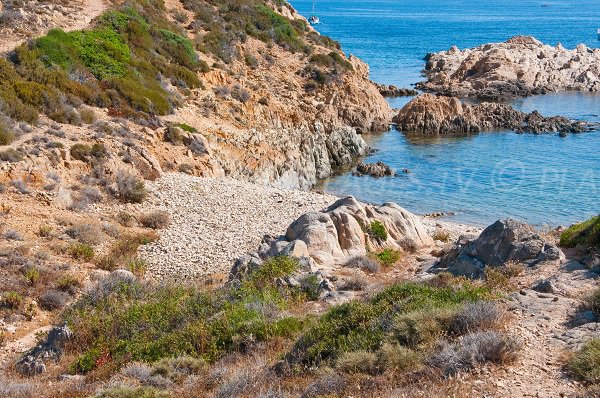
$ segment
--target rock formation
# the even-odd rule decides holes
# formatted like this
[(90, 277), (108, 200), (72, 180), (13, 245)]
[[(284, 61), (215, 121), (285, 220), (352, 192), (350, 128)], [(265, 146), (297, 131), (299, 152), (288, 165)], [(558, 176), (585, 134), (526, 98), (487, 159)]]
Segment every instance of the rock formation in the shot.
[(417, 90), (405, 88), (399, 88), (393, 85), (387, 85), (374, 83), (383, 97), (388, 98), (392, 98), (408, 96), (415, 96), (419, 94)]
[(571, 51), (559, 44), (555, 47), (544, 44), (532, 37), (517, 36), (503, 43), (486, 44), (475, 48), (462, 50), (454, 47), (447, 51), (427, 55), (425, 72), (428, 80), (420, 83), (416, 87), (428, 91), (462, 97), (472, 96), (487, 100), (507, 99), (550, 92), (573, 90), (580, 91), (600, 91), (600, 49), (591, 49), (581, 44)]
[[(257, 252), (245, 257), (244, 262), (254, 261), (279, 255), (288, 255), (300, 258), (310, 258), (320, 265), (329, 266), (339, 263), (347, 257), (366, 254), (367, 249), (375, 250), (380, 248), (409, 249), (416, 249), (431, 245), (433, 241), (417, 217), (394, 203), (386, 203), (380, 206), (364, 204), (349, 196), (337, 201), (322, 212), (307, 212), (289, 226), (285, 235), (277, 239), (265, 239)], [(385, 230), (385, 236), (373, 233), (371, 227), (375, 221), (381, 223)]]
[(499, 267), (511, 262), (532, 266), (549, 261), (557, 261), (561, 259), (562, 253), (556, 245), (548, 241), (536, 232), (527, 224), (516, 220), (507, 219), (502, 221), (498, 221), (485, 229), (477, 239), (468, 242), (465, 238), (460, 238), (448, 253), (439, 260), (433, 269), (447, 271), (455, 275), (460, 275), (472, 277), (479, 277), (483, 275), (485, 267)]
[(353, 175), (360, 176), (368, 175), (374, 177), (394, 176), (395, 174), (392, 168), (388, 165), (381, 161), (373, 163), (365, 163), (361, 161), (357, 164), (355, 173), (353, 171)]
[(424, 94), (410, 101), (393, 119), (399, 130), (427, 134), (467, 133), (508, 129), (520, 132), (538, 133), (549, 132), (568, 132), (572, 133), (588, 131), (592, 130), (592, 126), (585, 122), (571, 120), (561, 116), (549, 117), (544, 117), (536, 111), (529, 114), (516, 110), (508, 105), (496, 103), (483, 103), (475, 105), (464, 104), (456, 97), (437, 96), (430, 94)]

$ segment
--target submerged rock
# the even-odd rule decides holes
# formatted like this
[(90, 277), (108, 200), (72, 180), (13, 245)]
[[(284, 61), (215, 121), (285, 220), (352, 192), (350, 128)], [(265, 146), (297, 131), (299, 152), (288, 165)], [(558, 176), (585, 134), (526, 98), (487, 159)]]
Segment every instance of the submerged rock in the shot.
[(508, 105), (496, 103), (483, 103), (475, 105), (464, 104), (456, 97), (437, 96), (430, 94), (423, 94), (409, 102), (393, 119), (399, 130), (427, 134), (473, 133), (506, 129), (513, 130), (521, 133), (566, 132), (573, 133), (589, 131), (593, 129), (592, 125), (585, 122), (571, 120), (562, 116), (544, 117), (536, 111), (529, 114), (516, 110)]
[(353, 175), (360, 176), (368, 175), (374, 177), (394, 176), (395, 174), (392, 168), (383, 162), (379, 161), (375, 163), (366, 163), (362, 162), (359, 162)]
[(530, 266), (534, 266), (544, 262), (559, 261), (563, 255), (559, 248), (554, 244), (548, 241), (532, 229), (528, 224), (510, 219), (498, 221), (485, 229), (477, 239), (469, 241), (464, 238), (459, 239), (449, 252), (439, 260), (434, 267), (437, 271), (444, 270), (456, 275), (460, 275), (472, 277), (481, 277), (486, 266), (496, 267), (503, 266), (510, 262), (518, 263)]
[(393, 85), (388, 85), (374, 83), (382, 96), (386, 98), (392, 98), (408, 96), (414, 96), (418, 95), (418, 91), (413, 89), (403, 88), (399, 88)]

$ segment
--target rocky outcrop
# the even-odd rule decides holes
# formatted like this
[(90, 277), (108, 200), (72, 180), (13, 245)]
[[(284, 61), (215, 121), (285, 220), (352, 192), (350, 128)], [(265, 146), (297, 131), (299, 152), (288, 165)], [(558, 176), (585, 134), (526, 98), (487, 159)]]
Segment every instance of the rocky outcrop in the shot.
[(393, 119), (399, 130), (427, 134), (469, 133), (499, 130), (513, 130), (519, 132), (539, 133), (550, 132), (565, 132), (573, 133), (593, 130), (592, 125), (585, 122), (571, 120), (567, 118), (558, 116), (552, 117), (544, 117), (536, 111), (529, 114), (516, 110), (508, 105), (496, 103), (483, 103), (475, 105), (470, 105), (463, 103), (456, 97), (437, 96), (430, 94), (424, 94), (410, 101)]
[(387, 85), (375, 83), (377, 88), (383, 97), (388, 98), (394, 98), (408, 96), (415, 96), (419, 94), (417, 90), (405, 88), (399, 88), (393, 85)]
[[(281, 255), (288, 255), (300, 258), (309, 258), (318, 265), (327, 267), (340, 263), (348, 257), (367, 254), (367, 249), (374, 250), (386, 247), (397, 249), (416, 249), (431, 245), (433, 241), (417, 217), (394, 203), (386, 203), (380, 206), (364, 204), (350, 196), (337, 201), (322, 212), (308, 212), (301, 216), (288, 227), (285, 235), (275, 239), (265, 239), (257, 252), (250, 254), (243, 262)], [(373, 233), (372, 228), (374, 222), (380, 223), (385, 230), (384, 234)]]
[(377, 178), (387, 176), (394, 176), (395, 174), (392, 168), (388, 165), (381, 161), (373, 163), (365, 163), (361, 161), (357, 164), (355, 173), (353, 171), (353, 175), (360, 176), (368, 175)]
[(498, 221), (485, 229), (477, 239), (469, 241), (464, 238), (460, 238), (448, 253), (439, 260), (433, 268), (437, 271), (447, 271), (455, 275), (474, 277), (479, 277), (483, 275), (485, 267), (500, 267), (510, 262), (533, 266), (546, 262), (560, 260), (563, 255), (558, 247), (541, 236), (525, 223), (510, 219)]
[(503, 43), (486, 44), (475, 48), (462, 50), (454, 47), (447, 51), (427, 55), (425, 71), (428, 80), (418, 84), (417, 88), (447, 95), (463, 97), (476, 97), (486, 100), (508, 99), (544, 93), (570, 90), (600, 92), (600, 49), (591, 49), (582, 44), (572, 50), (566, 49), (560, 44), (554, 47), (544, 44), (532, 37), (517, 36)]
[(56, 362), (61, 358), (65, 345), (71, 338), (73, 334), (71, 330), (65, 325), (61, 327), (56, 326), (50, 330), (45, 340), (33, 348), (28, 352), (17, 362), (15, 366), (18, 372), (24, 375), (31, 376), (42, 373), (46, 371), (46, 361), (52, 361)]

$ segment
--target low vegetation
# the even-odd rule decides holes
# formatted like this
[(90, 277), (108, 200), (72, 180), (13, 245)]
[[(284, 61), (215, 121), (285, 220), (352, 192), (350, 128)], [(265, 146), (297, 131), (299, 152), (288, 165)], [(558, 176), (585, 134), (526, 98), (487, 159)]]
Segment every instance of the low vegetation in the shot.
[(593, 339), (586, 343), (572, 358), (568, 364), (568, 369), (572, 372), (574, 376), (588, 384), (593, 385), (600, 385), (600, 339)]
[(286, 356), (286, 360), (296, 372), (323, 366), (335, 366), (343, 372), (373, 374), (397, 370), (404, 371), (417, 369), (427, 363), (446, 373), (457, 372), (464, 362), (441, 359), (445, 352), (452, 349), (458, 357), (476, 349), (485, 351), (493, 332), (499, 346), (475, 360), (466, 368), (474, 366), (476, 362), (494, 361), (499, 363), (513, 359), (518, 349), (518, 343), (497, 331), (503, 323), (502, 313), (490, 299), (490, 291), (486, 288), (465, 282), (457, 286), (438, 287), (424, 284), (404, 283), (390, 286), (366, 302), (354, 301), (331, 308), (305, 331)]
[(375, 254), (376, 259), (385, 267), (390, 267), (397, 263), (400, 259), (402, 255), (400, 251), (388, 248), (387, 248)]
[(86, 373), (95, 369), (105, 362), (118, 367), (130, 361), (152, 362), (181, 355), (188, 355), (212, 362), (231, 350), (243, 350), (256, 343), (278, 336), (290, 337), (302, 327), (302, 321), (293, 317), (281, 315), (281, 311), (302, 296), (297, 292), (276, 286), (275, 280), (294, 271), (297, 265), (294, 260), (282, 257), (268, 261), (250, 275), (248, 279), (238, 289), (224, 289), (212, 292), (203, 292), (191, 287), (168, 285), (156, 286), (123, 276), (114, 274), (81, 299), (65, 313), (64, 318), (75, 333), (73, 348), (83, 353), (70, 367), (73, 373)]
[(584, 222), (572, 225), (563, 232), (560, 237), (560, 245), (564, 247), (575, 247), (582, 246), (596, 248), (600, 248), (600, 215), (599, 215)]

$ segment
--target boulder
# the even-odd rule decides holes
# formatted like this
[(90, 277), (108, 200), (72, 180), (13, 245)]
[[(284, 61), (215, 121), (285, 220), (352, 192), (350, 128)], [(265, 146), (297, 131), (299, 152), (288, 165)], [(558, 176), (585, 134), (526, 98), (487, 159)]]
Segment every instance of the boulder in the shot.
[[(304, 214), (289, 226), (284, 239), (290, 242), (298, 240), (303, 241), (309, 254), (320, 265), (332, 265), (349, 256), (362, 255), (366, 253), (368, 247), (373, 248), (391, 247), (397, 249), (408, 248), (413, 249), (432, 245), (433, 241), (419, 220), (416, 216), (393, 203), (388, 203), (378, 206), (360, 203), (354, 197), (347, 197), (337, 201), (323, 212), (312, 212)], [(384, 226), (387, 233), (387, 239), (383, 241), (369, 232), (369, 228), (373, 221), (380, 221)]]
[(563, 255), (558, 247), (541, 236), (525, 223), (510, 219), (498, 221), (485, 229), (477, 239), (469, 241), (463, 237), (458, 240), (449, 252), (434, 265), (435, 270), (445, 270), (455, 275), (474, 277), (481, 277), (486, 266), (499, 267), (511, 262), (532, 266), (551, 261), (560, 261)]
[(375, 163), (365, 163), (361, 161), (357, 164), (355, 173), (353, 171), (353, 175), (360, 176), (368, 175), (377, 178), (387, 176), (394, 176), (395, 174), (392, 168), (383, 162), (379, 161)]

